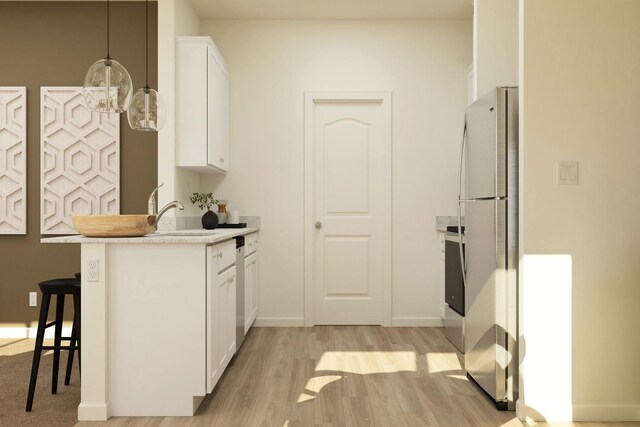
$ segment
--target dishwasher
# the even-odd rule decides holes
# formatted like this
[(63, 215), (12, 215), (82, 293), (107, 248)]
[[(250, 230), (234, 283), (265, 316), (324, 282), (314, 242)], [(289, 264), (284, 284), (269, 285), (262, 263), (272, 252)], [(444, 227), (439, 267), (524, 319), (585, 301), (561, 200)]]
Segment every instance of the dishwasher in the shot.
[(240, 349), (245, 337), (245, 256), (245, 240), (244, 236), (239, 236), (235, 238), (236, 244), (236, 352)]
[[(460, 234), (449, 232), (445, 234), (445, 317), (444, 322), (445, 336), (460, 352), (465, 353), (464, 343), (465, 339), (465, 287), (462, 269), (460, 242)], [(463, 254), (465, 249), (465, 236), (462, 234), (462, 248)]]

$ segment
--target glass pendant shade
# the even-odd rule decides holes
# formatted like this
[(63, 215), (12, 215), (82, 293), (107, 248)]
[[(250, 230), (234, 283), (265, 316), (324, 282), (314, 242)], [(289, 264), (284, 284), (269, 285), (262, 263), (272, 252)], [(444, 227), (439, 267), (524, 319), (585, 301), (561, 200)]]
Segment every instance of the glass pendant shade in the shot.
[(166, 117), (166, 110), (164, 102), (161, 96), (154, 90), (146, 87), (139, 90), (134, 94), (127, 113), (130, 126), (133, 130), (150, 131), (158, 131), (163, 127)]
[(132, 80), (127, 70), (117, 61), (109, 58), (105, 58), (94, 63), (89, 69), (85, 77), (84, 86), (84, 94), (86, 102), (89, 108), (95, 111), (105, 113), (121, 113), (127, 110), (131, 102), (133, 89)]

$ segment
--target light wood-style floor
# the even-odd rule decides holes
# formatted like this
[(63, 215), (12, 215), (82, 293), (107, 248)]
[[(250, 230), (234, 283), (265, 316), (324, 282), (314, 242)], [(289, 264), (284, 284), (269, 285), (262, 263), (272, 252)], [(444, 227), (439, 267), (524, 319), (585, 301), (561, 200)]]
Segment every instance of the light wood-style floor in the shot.
[[(115, 426), (139, 427), (192, 426), (419, 426), (450, 427), (466, 426), (509, 427), (522, 426), (513, 412), (500, 412), (466, 379), (463, 369), (463, 358), (446, 339), (440, 328), (386, 328), (370, 326), (325, 326), (310, 328), (253, 328), (213, 393), (205, 399), (194, 417), (114, 418), (105, 423), (79, 422), (76, 427)], [(582, 426), (631, 426), (623, 423), (586, 423)]]

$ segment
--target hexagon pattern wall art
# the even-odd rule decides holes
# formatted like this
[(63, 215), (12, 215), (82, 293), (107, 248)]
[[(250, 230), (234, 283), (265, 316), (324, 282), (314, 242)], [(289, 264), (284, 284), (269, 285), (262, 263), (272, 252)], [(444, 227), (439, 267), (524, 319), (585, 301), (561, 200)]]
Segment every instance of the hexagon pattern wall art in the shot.
[(94, 112), (86, 106), (82, 87), (41, 87), (41, 234), (77, 234), (72, 224), (71, 216), (77, 214), (118, 214), (120, 210), (120, 160), (119, 156), (120, 134), (120, 115)]
[(26, 101), (26, 87), (0, 87), (0, 234), (26, 234)]

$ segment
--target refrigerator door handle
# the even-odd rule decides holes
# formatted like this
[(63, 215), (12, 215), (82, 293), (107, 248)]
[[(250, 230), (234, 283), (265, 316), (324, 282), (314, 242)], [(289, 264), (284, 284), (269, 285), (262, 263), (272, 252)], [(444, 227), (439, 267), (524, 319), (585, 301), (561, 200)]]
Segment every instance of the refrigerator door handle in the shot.
[(462, 138), (460, 150), (459, 162), (458, 177), (458, 200), (461, 201), (462, 199), (462, 172), (464, 157), (464, 152), (466, 143), (467, 125), (467, 118), (465, 113), (465, 115)]
[(461, 208), (463, 203), (469, 203), (474, 201), (462, 199), (462, 174), (464, 158), (464, 154), (467, 132), (467, 118), (465, 113), (464, 125), (461, 144), (460, 153), (458, 177), (458, 202), (457, 206), (458, 222), (458, 226), (459, 242), (458, 240), (460, 255), (461, 267), (463, 282), (465, 288), (467, 284), (466, 277), (466, 261), (464, 255), (462, 233)]

